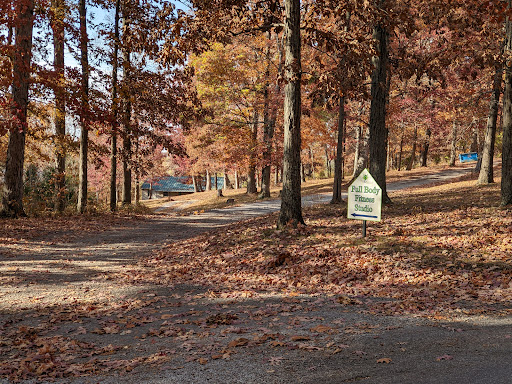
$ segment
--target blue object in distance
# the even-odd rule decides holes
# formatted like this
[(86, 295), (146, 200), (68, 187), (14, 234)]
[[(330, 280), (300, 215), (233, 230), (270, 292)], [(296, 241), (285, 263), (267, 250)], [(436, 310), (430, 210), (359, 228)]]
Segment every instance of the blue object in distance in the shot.
[(478, 154), (475, 152), (470, 152), (472, 153), (467, 153), (459, 154), (459, 159), (461, 163), (476, 161), (478, 161)]

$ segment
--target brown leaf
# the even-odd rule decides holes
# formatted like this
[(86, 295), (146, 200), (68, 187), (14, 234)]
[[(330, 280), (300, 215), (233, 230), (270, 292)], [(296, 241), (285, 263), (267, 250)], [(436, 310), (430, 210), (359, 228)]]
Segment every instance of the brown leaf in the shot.
[(382, 358), (380, 359), (379, 360), (378, 358), (377, 363), (381, 363), (388, 364), (392, 362), (392, 359), (390, 358)]
[(296, 335), (289, 338), (293, 341), (307, 341), (311, 340), (311, 338), (307, 336)]
[(228, 345), (229, 348), (236, 347), (244, 346), (248, 344), (250, 340), (245, 338), (237, 338), (239, 339), (232, 340)]
[(324, 325), (319, 325), (315, 327), (310, 329), (311, 332), (320, 333), (329, 333), (335, 330), (332, 327)]

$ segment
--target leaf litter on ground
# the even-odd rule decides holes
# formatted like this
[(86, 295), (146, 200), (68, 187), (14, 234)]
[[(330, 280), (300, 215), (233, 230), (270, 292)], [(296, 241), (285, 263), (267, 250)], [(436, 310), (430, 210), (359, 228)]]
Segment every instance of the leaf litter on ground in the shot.
[[(3, 316), (0, 331), (0, 375), (12, 380), (67, 377), (112, 372), (130, 372), (138, 367), (155, 365), (181, 369), (184, 364), (209, 364), (210, 360), (226, 359), (250, 349), (265, 348), (280, 354), (269, 357), (270, 366), (282, 364), (286, 350), (354, 355), (363, 358), (367, 353), (350, 345), (351, 336), (378, 333), (379, 325), (346, 323), (342, 318), (326, 319), (315, 313), (322, 306), (348, 307), (374, 314), (419, 316), (434, 319), (444, 319), (452, 316), (481, 314), (510, 315), (512, 294), (512, 218), (509, 210), (496, 207), (499, 192), (496, 185), (474, 189), (473, 181), (392, 194), (394, 205), (384, 208), (383, 221), (369, 226), (369, 238), (362, 240), (360, 222), (346, 220), (346, 209), (341, 205), (327, 205), (305, 209), (306, 225), (296, 229), (274, 230), (276, 214), (253, 219), (172, 244), (149, 256), (144, 256), (128, 270), (115, 271), (103, 277), (114, 284), (141, 287), (138, 297), (82, 303), (79, 298), (73, 303), (38, 307), (38, 312), (28, 315), (23, 312)], [(12, 237), (18, 239), (32, 236), (44, 240), (44, 224), (29, 220)], [(14, 253), (22, 242), (10, 241)], [(19, 289), (15, 280), (3, 283)], [(386, 357), (376, 361), (387, 364), (392, 360)], [(452, 355), (445, 354), (437, 360), (449, 360)], [(92, 233), (95, 224), (85, 224)]]

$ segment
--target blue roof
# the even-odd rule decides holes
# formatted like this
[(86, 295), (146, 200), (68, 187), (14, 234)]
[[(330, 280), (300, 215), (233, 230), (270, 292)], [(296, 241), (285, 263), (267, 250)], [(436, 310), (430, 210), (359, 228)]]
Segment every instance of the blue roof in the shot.
[[(152, 189), (153, 191), (162, 192), (194, 192), (193, 182), (191, 176), (167, 176), (165, 177), (156, 178), (150, 181), (146, 181), (142, 184), (141, 189), (146, 190)], [(217, 177), (217, 185), (218, 189), (222, 189), (224, 182), (224, 177)], [(215, 186), (215, 177), (211, 177), (211, 184), (214, 189)], [(203, 176), (201, 183), (204, 189), (206, 185), (206, 181)]]

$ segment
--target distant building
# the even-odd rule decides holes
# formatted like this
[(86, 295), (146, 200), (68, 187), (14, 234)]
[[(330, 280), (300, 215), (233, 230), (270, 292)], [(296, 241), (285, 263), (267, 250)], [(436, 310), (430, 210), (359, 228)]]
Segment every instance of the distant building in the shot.
[[(145, 199), (159, 198), (167, 196), (175, 196), (194, 193), (193, 181), (191, 176), (166, 176), (145, 181), (141, 186), (142, 194), (142, 199), (147, 200)], [(211, 177), (211, 181), (212, 189), (222, 189), (224, 184), (224, 177), (217, 177), (217, 188), (215, 188), (215, 177)], [(202, 190), (205, 190), (206, 184), (206, 180), (203, 176), (201, 179), (201, 184)]]

